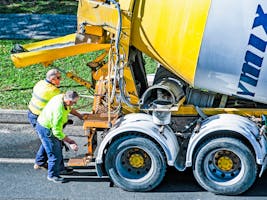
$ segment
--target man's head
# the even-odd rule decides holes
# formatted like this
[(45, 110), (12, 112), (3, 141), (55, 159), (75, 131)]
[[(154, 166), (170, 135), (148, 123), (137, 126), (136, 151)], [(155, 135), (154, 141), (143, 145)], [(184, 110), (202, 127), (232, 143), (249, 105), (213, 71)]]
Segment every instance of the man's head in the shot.
[(46, 79), (53, 84), (58, 87), (60, 85), (61, 75), (59, 71), (60, 70), (54, 69), (52, 69), (48, 71), (46, 75)]
[(78, 102), (79, 97), (78, 93), (74, 91), (67, 91), (64, 95), (63, 99), (64, 103), (68, 106), (71, 106)]

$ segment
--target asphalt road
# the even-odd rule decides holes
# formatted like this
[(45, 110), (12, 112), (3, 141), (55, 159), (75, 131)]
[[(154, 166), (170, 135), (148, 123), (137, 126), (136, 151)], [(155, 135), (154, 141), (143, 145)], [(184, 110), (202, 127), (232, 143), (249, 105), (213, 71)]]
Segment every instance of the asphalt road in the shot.
[(74, 33), (76, 32), (77, 16), (75, 15), (51, 14), (0, 14), (0, 39), (38, 39), (40, 40), (49, 39)]
[[(109, 199), (124, 199), (131, 200), (135, 199), (150, 200), (176, 199), (183, 200), (187, 199), (198, 200), (215, 199), (219, 200), (230, 199), (247, 199), (251, 200), (258, 199), (267, 199), (267, 173), (260, 179), (256, 181), (252, 188), (244, 194), (240, 196), (230, 197), (213, 194), (202, 189), (196, 182), (190, 169), (185, 172), (178, 172), (173, 168), (169, 168), (167, 173), (161, 185), (151, 192), (127, 192), (115, 186), (111, 188), (107, 177), (103, 178), (98, 178), (93, 167), (85, 168), (75, 168), (75, 173), (70, 176), (65, 176), (69, 182), (62, 184), (58, 184), (50, 182), (46, 180), (46, 171), (33, 169), (34, 156), (39, 144), (39, 140), (29, 125), (0, 124), (0, 200), (10, 199), (11, 200), (17, 199), (22, 200), (31, 199), (68, 200), (75, 199), (79, 200), (86, 199), (94, 200)], [(79, 154), (74, 154), (73, 152), (65, 153), (65, 158), (76, 157), (83, 155), (86, 151), (86, 147), (82, 147), (86, 142), (86, 138), (82, 136), (83, 132), (81, 127), (74, 127), (66, 129), (67, 134), (77, 141), (80, 147)]]

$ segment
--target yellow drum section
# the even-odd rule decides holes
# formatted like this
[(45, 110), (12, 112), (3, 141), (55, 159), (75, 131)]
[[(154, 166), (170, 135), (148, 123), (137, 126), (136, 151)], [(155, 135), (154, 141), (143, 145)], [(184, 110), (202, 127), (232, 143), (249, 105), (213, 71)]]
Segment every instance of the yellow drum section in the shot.
[(189, 84), (193, 85), (196, 67), (199, 53), (204, 30), (211, 2), (211, 0), (170, 0), (166, 1), (158, 0), (136, 0), (134, 9), (131, 41), (134, 46), (143, 52), (157, 60), (172, 72), (186, 80)]

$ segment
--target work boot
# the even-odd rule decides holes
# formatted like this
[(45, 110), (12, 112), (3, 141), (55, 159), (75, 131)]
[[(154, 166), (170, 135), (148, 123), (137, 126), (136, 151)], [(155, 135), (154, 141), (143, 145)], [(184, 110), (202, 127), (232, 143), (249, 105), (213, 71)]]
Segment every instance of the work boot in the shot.
[(64, 183), (65, 181), (65, 179), (59, 176), (54, 176), (52, 177), (47, 177), (48, 180), (53, 182), (56, 183)]
[(49, 169), (48, 168), (48, 164), (46, 163), (42, 165), (39, 165), (35, 163), (33, 168), (36, 170), (40, 169), (45, 170)]

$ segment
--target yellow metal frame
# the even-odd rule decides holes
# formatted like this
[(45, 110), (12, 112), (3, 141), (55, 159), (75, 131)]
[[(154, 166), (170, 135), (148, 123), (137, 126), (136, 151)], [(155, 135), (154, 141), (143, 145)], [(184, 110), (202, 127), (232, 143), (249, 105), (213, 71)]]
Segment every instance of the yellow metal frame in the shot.
[[(117, 32), (118, 16), (118, 12), (114, 5), (109, 5), (101, 3), (102, 2), (84, 0), (80, 0), (78, 11), (78, 25), (86, 22), (87, 23), (94, 26), (100, 26), (104, 29), (110, 32), (110, 33), (115, 35), (110, 37), (115, 37)], [(122, 31), (120, 39), (120, 50), (119, 48), (120, 54), (124, 54), (124, 62), (126, 63), (128, 62), (129, 50), (131, 38), (131, 31), (132, 21), (131, 14), (133, 7), (133, 0), (129, 1), (119, 1), (122, 5)], [(128, 67), (124, 67), (124, 79), (126, 83), (126, 90), (132, 98), (131, 97), (131, 102), (135, 104), (139, 100), (136, 87), (133, 78), (132, 70)], [(107, 66), (103, 66), (103, 68), (98, 72), (93, 75), (97, 78), (100, 78), (101, 76), (106, 74), (107, 70)]]
[[(110, 48), (110, 44), (91, 44), (85, 43), (74, 45), (75, 39), (73, 33), (72, 35), (67, 36), (55, 39), (48, 40), (30, 44), (31, 45), (23, 45), (23, 48), (29, 51), (29, 52), (16, 53), (11, 55), (11, 58), (14, 64), (18, 68), (20, 68), (35, 64), (41, 63), (45, 65), (50, 64), (55, 60), (67, 57), (85, 53), (106, 49), (106, 50)], [(66, 45), (67, 44), (71, 44), (70, 46)]]
[(96, 1), (81, 0), (79, 2), (77, 18), (78, 16), (78, 25), (85, 23), (85, 22), (93, 26), (99, 26), (112, 33), (116, 33), (116, 29), (118, 17), (118, 13), (114, 5), (109, 5)]
[(23, 48), (29, 51), (36, 51), (41, 48), (43, 47), (47, 47), (55, 45), (55, 44), (60, 45), (65, 45), (69, 43), (74, 43), (76, 35), (74, 32), (73, 34), (71, 34), (61, 37), (45, 40), (37, 42), (26, 44), (23, 45)]

